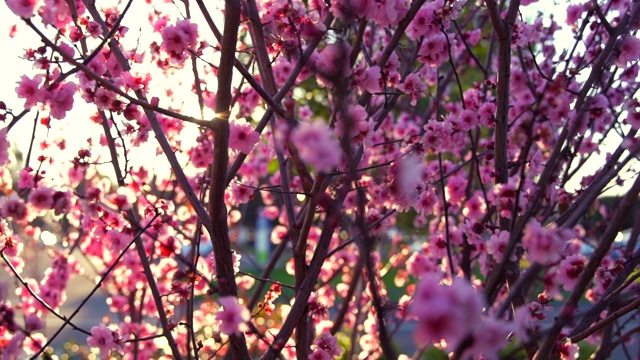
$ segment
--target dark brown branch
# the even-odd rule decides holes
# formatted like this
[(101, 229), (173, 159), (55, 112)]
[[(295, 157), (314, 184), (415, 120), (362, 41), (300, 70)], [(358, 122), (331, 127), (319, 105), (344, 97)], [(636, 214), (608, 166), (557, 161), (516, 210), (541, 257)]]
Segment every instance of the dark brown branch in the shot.
[[(209, 210), (211, 217), (212, 228), (211, 239), (213, 244), (219, 289), (222, 296), (237, 296), (237, 291), (233, 266), (233, 261), (227, 222), (227, 211), (224, 198), (225, 190), (227, 186), (225, 181), (227, 172), (229, 144), (229, 116), (232, 97), (231, 90), (237, 38), (240, 19), (241, 9), (240, 0), (225, 0), (225, 21), (223, 37), (221, 45), (221, 56), (218, 71), (218, 88), (215, 107), (216, 117), (213, 121), (214, 143), (214, 158), (210, 168), (211, 183), (209, 193)], [(231, 334), (230, 339), (231, 352), (234, 359), (249, 359), (246, 342), (244, 334)]]

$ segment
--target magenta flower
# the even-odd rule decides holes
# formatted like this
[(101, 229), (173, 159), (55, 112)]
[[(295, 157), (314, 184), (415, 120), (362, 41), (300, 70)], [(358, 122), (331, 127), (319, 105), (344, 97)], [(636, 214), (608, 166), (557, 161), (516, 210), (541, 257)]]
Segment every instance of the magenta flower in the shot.
[(166, 26), (162, 31), (162, 40), (163, 38), (162, 48), (170, 55), (171, 59), (179, 63), (183, 63), (186, 59), (185, 53), (189, 50), (195, 50), (198, 42), (198, 25), (191, 23), (189, 19), (186, 20), (178, 21), (175, 26)]
[(424, 95), (424, 91), (427, 89), (427, 85), (420, 79), (418, 75), (411, 73), (413, 74), (408, 75), (403, 83), (398, 86), (398, 90), (403, 91), (404, 93), (409, 95), (411, 100), (410, 105), (415, 106), (418, 100)]
[(42, 81), (42, 75), (37, 75), (32, 79), (25, 75), (24, 74), (18, 82), (18, 86), (16, 89), (16, 93), (19, 98), (25, 99), (25, 103), (24, 108), (29, 109), (36, 105), (38, 102), (42, 101), (42, 93), (39, 88)]
[(106, 327), (104, 323), (102, 323), (99, 325), (91, 328), (91, 335), (87, 339), (87, 344), (92, 347), (96, 347), (100, 349), (101, 355), (103, 359), (109, 357), (111, 350), (119, 350), (121, 347), (121, 339), (119, 333), (110, 329)]
[(620, 53), (616, 62), (618, 66), (623, 67), (630, 61), (637, 61), (640, 57), (640, 40), (634, 36), (628, 35), (622, 42), (619, 49)]
[(250, 311), (243, 305), (239, 304), (238, 299), (233, 296), (225, 296), (219, 298), (218, 301), (222, 306), (222, 310), (219, 310), (215, 317), (220, 323), (220, 328), (222, 332), (228, 335), (235, 334), (239, 334), (249, 329), (246, 323), (250, 318)]
[(9, 163), (9, 152), (10, 144), (7, 137), (8, 129), (9, 128), (2, 128), (4, 129), (0, 129), (0, 166), (3, 166)]
[(313, 123), (301, 123), (296, 127), (291, 136), (292, 140), (298, 149), (302, 159), (320, 171), (328, 172), (333, 170), (340, 162), (342, 155), (342, 150), (339, 143), (331, 136), (332, 132), (324, 123), (317, 121)]
[(409, 309), (410, 314), (414, 315), (418, 321), (418, 326), (415, 333), (415, 338), (418, 345), (425, 346), (442, 340), (446, 341), (448, 348), (455, 349), (465, 337), (472, 333), (481, 326), (481, 318), (483, 305), (480, 296), (469, 283), (457, 277), (450, 286), (441, 284), (437, 276), (427, 275), (419, 283), (411, 305)]
[(584, 255), (580, 254), (574, 254), (567, 257), (561, 261), (557, 272), (556, 272), (558, 281), (562, 285), (565, 290), (569, 291), (573, 290), (573, 289), (579, 278), (579, 277), (586, 265), (588, 260)]
[[(339, 346), (338, 339), (329, 332), (324, 332), (319, 335), (314, 342), (316, 349), (317, 350), (313, 353), (323, 351), (328, 355), (327, 359), (331, 359), (337, 356), (340, 356), (342, 352), (342, 348)], [(322, 358), (321, 356), (317, 358)]]
[(544, 228), (537, 220), (533, 219), (527, 223), (524, 232), (522, 242), (528, 253), (529, 260), (544, 265), (553, 264), (561, 259), (561, 253), (570, 237), (570, 230), (564, 229), (558, 229), (552, 224)]
[(250, 125), (246, 124), (238, 124), (235, 122), (230, 122), (230, 129), (229, 146), (232, 150), (236, 150), (241, 152), (245, 154), (249, 154), (259, 140), (260, 136)]
[(7, 5), (13, 13), (23, 18), (29, 18), (34, 15), (39, 1), (37, 0), (6, 0)]
[(73, 83), (65, 83), (50, 91), (46, 95), (46, 101), (49, 106), (51, 117), (59, 119), (65, 119), (66, 113), (72, 109), (74, 101), (73, 97), (76, 90), (76, 85)]
[(50, 209), (53, 207), (54, 203), (53, 195), (54, 193), (52, 189), (47, 187), (40, 187), (30, 193), (28, 200), (31, 205), (36, 209), (41, 211)]
[(341, 43), (328, 45), (319, 54), (315, 65), (320, 73), (328, 78), (341, 77), (346, 77), (351, 75), (351, 69), (348, 61), (343, 60), (348, 57), (351, 51), (350, 47)]

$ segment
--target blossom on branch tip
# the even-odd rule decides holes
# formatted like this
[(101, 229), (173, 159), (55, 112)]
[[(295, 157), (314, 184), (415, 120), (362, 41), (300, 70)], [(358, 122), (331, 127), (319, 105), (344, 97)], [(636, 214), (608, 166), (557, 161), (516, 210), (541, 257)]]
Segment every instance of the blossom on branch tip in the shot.
[(36, 8), (39, 4), (40, 0), (6, 0), (6, 4), (13, 13), (23, 18), (29, 18), (33, 16), (36, 12)]
[(616, 64), (620, 67), (625, 67), (628, 62), (637, 61), (640, 57), (640, 39), (632, 35), (628, 35), (621, 43), (619, 49), (620, 52), (617, 59)]
[(18, 86), (16, 89), (16, 93), (19, 98), (25, 99), (25, 103), (24, 107), (27, 109), (30, 109), (43, 99), (43, 94), (39, 87), (42, 82), (43, 75), (37, 75), (32, 78), (30, 78), (24, 74), (18, 82)]
[(111, 350), (120, 350), (122, 345), (122, 340), (119, 333), (110, 329), (103, 323), (99, 325), (91, 328), (91, 335), (87, 339), (87, 344), (92, 347), (96, 347), (100, 349), (100, 351), (102, 358), (106, 358), (110, 356)]
[(342, 43), (337, 43), (326, 46), (319, 54), (315, 64), (317, 69), (320, 74), (331, 80), (335, 80), (339, 78), (350, 76), (352, 72), (350, 66), (349, 61), (345, 61), (349, 56), (351, 52), (351, 47)]
[(234, 121), (233, 120), (230, 124), (229, 147), (233, 150), (239, 151), (245, 154), (249, 154), (253, 149), (255, 145), (259, 140), (260, 136), (249, 124), (240, 124)]
[(327, 172), (331, 171), (339, 164), (342, 157), (342, 150), (338, 141), (332, 138), (332, 132), (325, 124), (320, 121), (316, 121), (312, 123), (304, 122), (299, 124), (294, 130), (291, 135), (291, 139), (296, 146), (302, 159), (319, 171)]
[(527, 251), (529, 260), (544, 265), (548, 265), (557, 262), (561, 259), (561, 254), (567, 242), (571, 236), (571, 230), (565, 229), (557, 229), (554, 224), (544, 227), (535, 219), (531, 219), (527, 224), (524, 230), (522, 242)]
[(314, 354), (317, 352), (324, 352), (329, 357), (324, 357), (320, 354), (316, 355), (319, 360), (324, 358), (331, 359), (342, 354), (342, 348), (339, 346), (338, 339), (329, 332), (324, 332), (318, 336), (314, 342), (315, 349)]
[(76, 90), (76, 84), (68, 82), (46, 92), (45, 97), (46, 102), (49, 106), (51, 116), (57, 119), (65, 119), (66, 113), (72, 109), (74, 101), (73, 97)]
[(172, 60), (181, 65), (188, 57), (186, 53), (188, 50), (195, 51), (198, 43), (198, 25), (191, 23), (189, 19), (185, 19), (177, 22), (175, 26), (167, 26), (162, 29), (162, 38), (163, 40), (162, 47), (169, 55)]
[(239, 334), (248, 330), (248, 326), (246, 323), (250, 318), (250, 312), (246, 307), (238, 302), (238, 298), (233, 296), (223, 296), (218, 299), (218, 301), (222, 306), (222, 310), (219, 310), (216, 315), (216, 320), (220, 322), (220, 328), (222, 332), (228, 335)]
[(409, 95), (411, 100), (410, 104), (413, 106), (417, 106), (417, 101), (423, 96), (426, 89), (427, 89), (427, 85), (421, 80), (417, 74), (413, 73), (406, 77), (404, 82), (398, 86), (398, 90), (400, 90)]
[(0, 166), (4, 166), (8, 164), (10, 159), (9, 154), (10, 143), (8, 140), (8, 128), (2, 128), (4, 129), (0, 129)]
[(426, 346), (444, 340), (450, 349), (454, 349), (469, 335), (481, 327), (482, 319), (481, 319), (483, 304), (480, 296), (466, 280), (455, 278), (450, 286), (442, 284), (437, 276), (429, 274), (422, 278), (418, 284), (412, 303), (409, 308), (409, 313), (417, 318), (418, 324), (415, 334), (416, 343), (420, 346)]

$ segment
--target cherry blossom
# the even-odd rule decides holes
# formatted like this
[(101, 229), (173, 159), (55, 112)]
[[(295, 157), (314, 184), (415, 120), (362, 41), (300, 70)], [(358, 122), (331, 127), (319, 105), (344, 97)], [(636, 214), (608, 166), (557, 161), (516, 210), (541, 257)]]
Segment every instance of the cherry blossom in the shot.
[(36, 11), (39, 4), (39, 0), (7, 0), (6, 3), (9, 8), (18, 16), (25, 18), (29, 18), (34, 15)]
[(341, 43), (329, 45), (320, 52), (315, 64), (319, 73), (329, 79), (333, 79), (337, 77), (347, 77), (352, 73), (348, 62), (343, 60), (348, 57), (351, 50), (349, 46)]
[[(321, 359), (325, 358), (328, 359), (332, 359), (337, 356), (341, 356), (342, 350), (338, 343), (338, 339), (329, 333), (328, 332), (324, 332), (314, 340), (314, 346), (317, 348), (314, 352), (316, 358)], [(317, 353), (324, 353), (322, 355)]]
[(63, 119), (66, 117), (66, 113), (73, 108), (74, 98), (73, 100), (73, 95), (76, 90), (76, 86), (74, 83), (68, 82), (53, 89), (46, 92), (44, 96), (46, 102), (49, 106), (51, 116), (58, 119)]
[(342, 151), (338, 142), (331, 136), (332, 132), (325, 124), (320, 121), (300, 123), (291, 134), (292, 141), (296, 144), (302, 159), (307, 162), (319, 171), (330, 172), (341, 161), (342, 155)]
[(99, 325), (91, 328), (91, 335), (87, 339), (87, 344), (92, 347), (96, 347), (100, 349), (101, 356), (104, 358), (108, 358), (112, 350), (118, 350), (121, 345), (121, 341), (119, 333), (110, 329), (103, 323)]
[(230, 123), (230, 132), (229, 147), (233, 150), (237, 150), (246, 154), (249, 154), (259, 139), (259, 134), (253, 130), (251, 126), (247, 124), (238, 124), (235, 122)]
[(220, 328), (222, 332), (228, 335), (237, 334), (248, 330), (246, 323), (250, 317), (248, 309), (239, 303), (237, 297), (228, 296), (226, 297), (221, 297), (217, 300), (221, 305), (223, 309), (218, 311), (216, 315), (216, 320), (220, 322)]
[(198, 32), (198, 28), (197, 24), (191, 23), (189, 19), (177, 21), (176, 26), (167, 26), (162, 29), (162, 37), (163, 41), (162, 46), (165, 51), (169, 54), (172, 60), (178, 63), (183, 63), (186, 59), (185, 55), (188, 50), (194, 51), (197, 44)]
[[(417, 287), (409, 312), (417, 318), (418, 324), (415, 335), (416, 342), (422, 346), (444, 340), (451, 349), (455, 349), (464, 338), (480, 327), (482, 323), (481, 315), (482, 311), (482, 302), (473, 287), (464, 280), (455, 279), (450, 286), (440, 284), (438, 278), (432, 275), (428, 275), (421, 279)], [(461, 323), (465, 323), (465, 327), (457, 326)]]
[(566, 241), (556, 228), (552, 226), (548, 227), (544, 227), (536, 220), (532, 218), (527, 225), (524, 231), (522, 242), (527, 250), (529, 259), (542, 264), (551, 264), (560, 260), (562, 251), (564, 250), (565, 245), (564, 241)]
[(9, 163), (10, 159), (9, 155), (10, 143), (8, 139), (7, 138), (8, 129), (6, 128), (2, 128), (4, 129), (0, 129), (0, 166), (4, 166)]
[(54, 203), (54, 199), (53, 197), (54, 193), (52, 189), (47, 187), (41, 187), (32, 191), (29, 196), (29, 203), (36, 209), (41, 211), (43, 210), (47, 210), (53, 207)]
[(39, 102), (43, 100), (43, 95), (39, 87), (42, 81), (42, 76), (38, 75), (31, 79), (25, 75), (23, 75), (20, 82), (18, 82), (19, 86), (16, 88), (16, 92), (19, 98), (25, 99), (25, 108), (30, 108), (34, 106)]
[(417, 102), (424, 94), (424, 92), (427, 88), (426, 84), (423, 83), (417, 74), (409, 74), (403, 83), (398, 86), (398, 89), (404, 92), (409, 95), (411, 100), (410, 104), (413, 106), (416, 106)]

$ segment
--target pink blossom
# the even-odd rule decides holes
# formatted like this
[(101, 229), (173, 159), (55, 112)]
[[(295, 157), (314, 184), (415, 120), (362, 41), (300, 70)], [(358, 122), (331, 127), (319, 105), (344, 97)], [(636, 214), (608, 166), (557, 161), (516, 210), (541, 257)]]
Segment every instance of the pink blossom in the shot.
[(6, 4), (13, 13), (23, 18), (29, 18), (35, 14), (36, 8), (39, 4), (40, 0), (6, 0)]
[(522, 242), (528, 253), (529, 260), (544, 265), (553, 264), (561, 259), (561, 254), (565, 245), (564, 239), (556, 228), (552, 224), (548, 227), (543, 227), (536, 219), (531, 219), (527, 224), (524, 230)]
[(354, 18), (362, 18), (366, 13), (370, 0), (331, 0), (331, 4), (330, 11), (338, 18), (346, 22), (350, 21)]
[(18, 83), (19, 84), (16, 89), (16, 93), (19, 98), (25, 99), (25, 103), (24, 107), (27, 109), (31, 108), (39, 102), (42, 101), (42, 95), (41, 91), (39, 87), (42, 81), (42, 75), (37, 75), (32, 79), (31, 79), (25, 75), (23, 75)]
[(235, 122), (231, 122), (230, 127), (229, 146), (232, 150), (236, 150), (241, 152), (245, 154), (249, 154), (259, 140), (260, 136), (249, 124), (239, 124)]
[(46, 97), (46, 101), (49, 106), (51, 116), (58, 119), (64, 119), (66, 115), (66, 112), (72, 109), (74, 100), (73, 97), (76, 90), (76, 85), (70, 82), (59, 86), (47, 92)]
[(19, 189), (25, 189), (29, 188), (34, 187), (35, 183), (35, 175), (32, 168), (28, 167), (26, 168), (21, 170), (19, 176), (19, 180), (18, 185)]
[[(420, 61), (431, 67), (438, 67), (448, 60), (448, 51), (449, 47), (446, 36), (440, 32), (436, 34), (424, 39), (418, 53)], [(449, 38), (453, 38), (450, 35)]]
[(446, 188), (447, 200), (453, 203), (458, 204), (463, 200), (466, 195), (466, 190), (467, 180), (462, 176), (458, 175), (454, 175), (448, 178)]
[(76, 54), (75, 49), (71, 46), (66, 43), (61, 43), (59, 46), (61, 55), (63, 55), (67, 57), (74, 58)]
[(4, 127), (6, 128), (0, 129), (0, 166), (4, 166), (8, 164), (10, 160), (9, 155), (10, 142), (9, 141), (7, 136), (8, 132), (8, 128)]
[(42, 319), (36, 314), (31, 314), (25, 317), (25, 327), (28, 332), (35, 331), (42, 329), (44, 327), (44, 323)]
[(234, 205), (238, 205), (247, 203), (254, 198), (255, 191), (252, 187), (234, 182), (231, 185), (229, 202)]
[(435, 271), (437, 267), (435, 263), (430, 259), (426, 256), (418, 252), (414, 252), (411, 256), (406, 262), (406, 267), (410, 275), (419, 278), (423, 276), (427, 273)]
[(478, 110), (478, 114), (479, 118), (483, 125), (492, 127), (494, 126), (496, 107), (495, 103), (486, 102), (482, 104)]
[(113, 108), (112, 109), (112, 105), (116, 99), (115, 95), (116, 94), (112, 92), (103, 88), (96, 89), (96, 91), (93, 99), (98, 109), (103, 110), (118, 110)]
[(478, 125), (478, 119), (477, 112), (470, 110), (463, 110), (460, 114), (455, 121), (461, 131), (467, 131), (473, 128)]
[(416, 106), (418, 100), (424, 95), (424, 91), (427, 89), (427, 85), (423, 82), (417, 74), (413, 73), (406, 77), (404, 82), (398, 86), (398, 89), (409, 95), (411, 100), (410, 104), (413, 106)]
[(368, 114), (365, 108), (359, 105), (350, 105), (347, 107), (346, 116), (343, 112), (338, 113), (335, 125), (335, 132), (337, 136), (341, 137), (345, 135), (345, 131), (348, 125), (349, 129), (348, 137), (352, 138), (365, 135), (369, 129), (368, 118)]
[(628, 115), (625, 121), (628, 124), (634, 129), (640, 129), (640, 111), (634, 110), (629, 110)]
[(31, 205), (36, 209), (41, 211), (44, 210), (48, 210), (52, 208), (54, 204), (53, 193), (54, 195), (53, 189), (46, 187), (41, 187), (32, 191), (29, 196), (28, 200)]
[(417, 40), (423, 36), (430, 36), (440, 31), (440, 26), (437, 20), (438, 20), (435, 13), (436, 9), (440, 8), (444, 5), (442, 0), (424, 4), (416, 14), (406, 31), (407, 35), (413, 40)]
[(20, 356), (24, 355), (23, 344), (25, 341), (27, 335), (22, 332), (17, 332), (10, 337), (6, 343), (3, 343), (3, 350), (2, 354), (4, 359), (11, 359), (11, 360), (20, 358)]
[(106, 327), (104, 323), (97, 326), (93, 326), (91, 329), (91, 335), (87, 339), (87, 344), (92, 347), (99, 347), (102, 357), (105, 358), (109, 357), (111, 350), (119, 350), (121, 346), (121, 339), (119, 333), (110, 329)]
[(473, 358), (477, 359), (481, 358), (486, 360), (495, 359), (499, 359), (498, 352), (506, 346), (509, 342), (509, 338), (510, 334), (515, 328), (514, 324), (493, 318), (489, 317), (483, 319), (482, 324), (476, 330), (473, 335), (474, 340), (472, 345), (468, 352), (470, 354), (474, 354)]
[(340, 356), (342, 352), (342, 348), (338, 345), (338, 339), (329, 332), (324, 332), (319, 335), (314, 342), (315, 348), (316, 346), (316, 351), (320, 350), (328, 354), (330, 359), (336, 356)]
[(332, 358), (333, 357), (326, 352), (327, 351), (319, 350), (315, 350), (309, 357), (308, 359), (311, 360), (331, 360)]
[(464, 34), (465, 40), (472, 46), (474, 46), (478, 44), (482, 35), (482, 29), (475, 29), (475, 30), (468, 32)]
[(250, 312), (245, 306), (240, 304), (235, 296), (223, 296), (218, 299), (218, 302), (222, 305), (223, 309), (218, 311), (216, 315), (216, 320), (220, 322), (220, 328), (222, 332), (228, 335), (239, 334), (248, 330), (248, 326), (246, 323), (250, 318)]
[(131, 241), (131, 237), (122, 233), (122, 232), (114, 230), (109, 230), (106, 235), (106, 239), (109, 246), (109, 250), (115, 253), (117, 253), (124, 249)]
[[(507, 246), (509, 242), (510, 233), (507, 231), (501, 230), (503, 231), (496, 231), (490, 238), (487, 242), (487, 253), (493, 256), (498, 261), (503, 261), (504, 257)], [(511, 255), (512, 260), (516, 260), (515, 254)]]
[[(38, 11), (38, 12), (42, 19), (42, 22), (47, 25), (51, 25), (55, 26), (59, 28), (64, 28), (70, 23), (72, 19), (70, 10), (68, 4), (66, 0), (45, 0), (43, 5)], [(82, 9), (78, 8), (78, 14), (81, 14), (81, 10)]]
[(129, 71), (122, 74), (122, 79), (127, 88), (135, 91), (142, 90), (145, 94), (148, 87), (148, 85), (151, 79), (151, 75), (148, 73), (141, 74), (137, 73), (134, 74)]
[(371, 67), (364, 71), (360, 78), (358, 79), (362, 85), (365, 90), (371, 93), (375, 93), (381, 91), (382, 76), (380, 68), (378, 65)]
[(409, 155), (398, 160), (393, 166), (391, 172), (394, 176), (390, 186), (391, 194), (396, 200), (399, 208), (404, 209), (414, 205), (418, 199), (421, 192), (425, 187), (425, 183), (422, 178), (423, 169), (417, 156)]
[(312, 123), (306, 122), (301, 123), (296, 127), (291, 135), (291, 139), (297, 147), (301, 158), (319, 171), (328, 172), (333, 170), (339, 163), (342, 157), (342, 150), (338, 141), (332, 138), (332, 132), (323, 122), (317, 121)]
[(622, 42), (619, 49), (620, 53), (617, 59), (616, 64), (621, 67), (625, 67), (628, 62), (633, 61), (638, 61), (640, 58), (640, 39), (634, 36), (628, 35)]
[(415, 333), (416, 342), (420, 346), (427, 346), (444, 339), (450, 349), (455, 349), (462, 340), (481, 326), (481, 317), (483, 304), (480, 296), (469, 283), (462, 279), (456, 278), (450, 286), (443, 285), (435, 275), (428, 275), (421, 280), (418, 285), (408, 312), (417, 318), (418, 324)]
[(327, 45), (319, 54), (315, 64), (319, 73), (327, 78), (332, 79), (339, 77), (346, 77), (351, 75), (351, 69), (348, 61), (345, 61), (348, 57), (351, 51), (349, 46), (342, 43)]
[(4, 218), (10, 218), (19, 223), (22, 223), (26, 221), (28, 214), (27, 207), (22, 199), (14, 192), (8, 196), (4, 197), (0, 199), (0, 216)]
[(582, 271), (586, 266), (587, 260), (585, 256), (581, 254), (574, 254), (568, 256), (560, 262), (560, 264), (556, 273), (559, 282), (565, 290), (571, 291), (574, 287), (577, 282), (580, 275)]
[(477, 221), (483, 218), (487, 207), (483, 197), (481, 193), (475, 193), (471, 198), (467, 200), (463, 209), (462, 210), (463, 215), (473, 220)]
[(581, 4), (574, 4), (576, 5), (571, 5), (567, 7), (567, 10), (566, 21), (568, 25), (574, 26), (578, 20), (582, 15), (586, 9), (585, 5)]
[(163, 38), (162, 48), (170, 55), (171, 59), (179, 63), (183, 63), (186, 59), (185, 53), (189, 50), (194, 51), (196, 48), (198, 41), (198, 25), (191, 23), (189, 19), (185, 19), (177, 22), (175, 26), (167, 26), (162, 29), (162, 40)]
[(408, 10), (406, 2), (402, 0), (383, 0), (381, 1), (372, 1), (368, 9), (368, 15), (379, 25), (384, 27), (397, 25), (404, 17)]
[(64, 192), (60, 191), (56, 191), (53, 196), (54, 202), (53, 207), (55, 215), (60, 215), (69, 212), (71, 209), (71, 193), (68, 191)]

